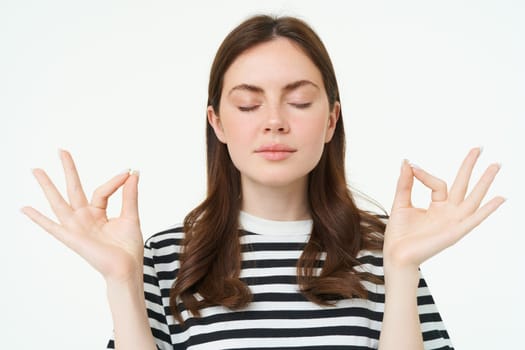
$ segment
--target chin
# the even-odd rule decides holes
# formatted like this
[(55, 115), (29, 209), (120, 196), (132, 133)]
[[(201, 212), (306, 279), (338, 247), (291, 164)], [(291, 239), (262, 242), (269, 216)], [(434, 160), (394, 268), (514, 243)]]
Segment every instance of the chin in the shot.
[(246, 180), (244, 183), (247, 185), (251, 184), (256, 184), (260, 186), (265, 186), (271, 188), (283, 188), (299, 186), (304, 186), (307, 182), (308, 172), (304, 173), (298, 173), (290, 174), (290, 172), (275, 171), (273, 172), (260, 172), (252, 176), (248, 175), (245, 176)]

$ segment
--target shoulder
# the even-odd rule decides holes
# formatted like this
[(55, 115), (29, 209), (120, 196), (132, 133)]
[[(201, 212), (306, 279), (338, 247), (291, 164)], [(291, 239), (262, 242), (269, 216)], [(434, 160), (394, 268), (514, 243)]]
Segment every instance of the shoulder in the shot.
[(176, 252), (180, 252), (180, 250), (184, 236), (184, 233), (182, 224), (178, 224), (173, 226), (162, 231), (156, 233), (152, 235), (145, 241), (144, 245), (145, 251), (149, 251), (152, 256), (164, 255)]
[(160, 296), (163, 292), (156, 290), (159, 288), (169, 290), (175, 279), (180, 265), (180, 256), (182, 243), (184, 235), (182, 225), (176, 225), (172, 227), (154, 234), (147, 239), (144, 244), (144, 254), (143, 258), (144, 270), (144, 277), (145, 287), (148, 292), (152, 293), (152, 288), (156, 291), (153, 293)]

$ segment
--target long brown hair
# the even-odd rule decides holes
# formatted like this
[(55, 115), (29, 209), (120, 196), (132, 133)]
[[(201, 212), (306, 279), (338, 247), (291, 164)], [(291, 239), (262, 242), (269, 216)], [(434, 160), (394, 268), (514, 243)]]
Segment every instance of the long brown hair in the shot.
[[(374, 279), (373, 275), (355, 272), (354, 267), (360, 264), (356, 257), (361, 249), (378, 250), (382, 248), (382, 236), (385, 226), (378, 217), (358, 208), (348, 187), (345, 174), (345, 138), (342, 115), (340, 115), (331, 141), (326, 144), (319, 162), (309, 175), (308, 197), (313, 225), (311, 236), (297, 264), (297, 279), (302, 292), (310, 301), (324, 305), (329, 304), (336, 298), (366, 297), (366, 291), (360, 281)], [(207, 123), (207, 198), (186, 216), (184, 223), (185, 236), (178, 274), (170, 295), (170, 309), (179, 322), (183, 323), (178, 303), (198, 317), (199, 309), (211, 305), (221, 305), (233, 309), (243, 307), (252, 300), (250, 290), (239, 278), (241, 267), (241, 254), (238, 217), (241, 207), (241, 193), (240, 174), (230, 158), (226, 145), (218, 140), (211, 126)], [(249, 18), (229, 33), (219, 48), (211, 68), (208, 92), (208, 103), (218, 113), (225, 73), (236, 58), (247, 49), (279, 37), (284, 37), (296, 43), (320, 70), (331, 109), (340, 101), (339, 92), (333, 66), (324, 45), (316, 34), (305, 22), (293, 17), (275, 17), (260, 15)], [(320, 275), (316, 276), (314, 272), (319, 258), (324, 251), (326, 256)], [(194, 293), (199, 293), (202, 298), (196, 298)]]

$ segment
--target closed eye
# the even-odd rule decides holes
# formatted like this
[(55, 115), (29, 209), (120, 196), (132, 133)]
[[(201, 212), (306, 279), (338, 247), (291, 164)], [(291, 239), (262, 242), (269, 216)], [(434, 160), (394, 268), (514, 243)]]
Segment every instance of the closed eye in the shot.
[(238, 109), (243, 112), (248, 112), (256, 110), (259, 106), (260, 105), (255, 105), (251, 106), (239, 106)]
[(291, 103), (289, 104), (299, 109), (304, 109), (310, 107), (312, 103), (310, 102), (306, 103)]

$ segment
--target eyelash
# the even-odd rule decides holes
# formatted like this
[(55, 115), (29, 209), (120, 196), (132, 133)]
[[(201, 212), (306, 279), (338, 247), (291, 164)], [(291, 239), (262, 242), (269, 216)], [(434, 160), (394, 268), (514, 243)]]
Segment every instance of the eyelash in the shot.
[(297, 108), (301, 109), (305, 109), (311, 106), (311, 104), (309, 101), (308, 103), (292, 104), (294, 103), (289, 104)]
[[(252, 106), (239, 106), (238, 109), (242, 112), (248, 112), (255, 111), (259, 106), (260, 105), (256, 105)], [(307, 103), (302, 103), (298, 104), (290, 103), (290, 105), (299, 109), (305, 109), (311, 106), (311, 103), (309, 102)]]
[(256, 105), (252, 106), (239, 106), (238, 109), (242, 112), (249, 112), (253, 111), (259, 107), (259, 105)]

